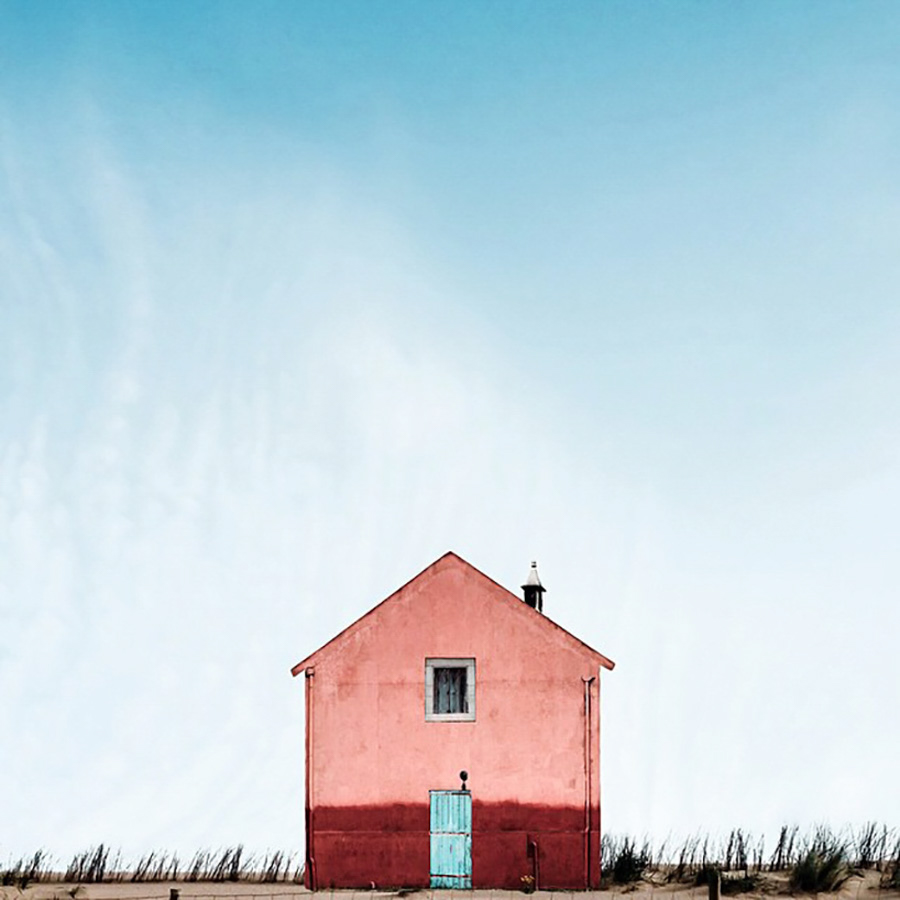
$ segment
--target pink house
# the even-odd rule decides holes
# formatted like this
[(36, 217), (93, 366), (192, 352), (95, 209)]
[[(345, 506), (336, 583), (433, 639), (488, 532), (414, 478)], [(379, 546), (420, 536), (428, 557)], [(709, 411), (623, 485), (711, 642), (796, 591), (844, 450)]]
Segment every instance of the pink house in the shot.
[(599, 672), (614, 664), (542, 614), (542, 587), (534, 563), (520, 599), (450, 551), (291, 670), (306, 677), (306, 870), (308, 887), (436, 887), (519, 888), (530, 882), (542, 889), (585, 889), (599, 886), (600, 788)]

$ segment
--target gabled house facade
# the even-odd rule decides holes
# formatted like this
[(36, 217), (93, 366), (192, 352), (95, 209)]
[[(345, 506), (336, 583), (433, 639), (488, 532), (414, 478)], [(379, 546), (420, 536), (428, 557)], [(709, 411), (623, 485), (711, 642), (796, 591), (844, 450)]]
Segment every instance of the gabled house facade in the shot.
[(584, 889), (600, 886), (600, 672), (614, 663), (555, 624), (541, 612), (543, 589), (533, 564), (522, 600), (450, 551), (291, 670), (304, 677), (306, 690), (306, 879), (309, 888), (429, 887), (520, 888), (529, 883), (542, 889)]

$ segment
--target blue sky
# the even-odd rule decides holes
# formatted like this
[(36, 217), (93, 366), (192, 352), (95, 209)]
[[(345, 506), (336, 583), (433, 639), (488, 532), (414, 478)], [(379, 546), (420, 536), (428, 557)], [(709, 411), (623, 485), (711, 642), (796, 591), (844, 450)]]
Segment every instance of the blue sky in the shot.
[(900, 679), (896, 660), (900, 370), (899, 8), (889, 3), (208, 3), (0, 3), (0, 11), (0, 695), (10, 728), (0, 747), (7, 784), (0, 857), (45, 845), (61, 856), (101, 839), (131, 852), (241, 842), (255, 849), (302, 847), (302, 695), (288, 668), (449, 548), (514, 590), (537, 557), (547, 587), (546, 612), (619, 663), (604, 680), (604, 817), (609, 830), (657, 835), (738, 826), (772, 832), (783, 822), (890, 820), (900, 802), (893, 775)]

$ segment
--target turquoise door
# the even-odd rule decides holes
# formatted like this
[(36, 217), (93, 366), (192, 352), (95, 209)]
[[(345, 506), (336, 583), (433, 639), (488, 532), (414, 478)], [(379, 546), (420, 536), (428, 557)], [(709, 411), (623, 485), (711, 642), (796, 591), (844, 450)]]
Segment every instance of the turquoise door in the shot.
[(467, 791), (442, 791), (432, 790), (430, 794), (430, 860), (432, 888), (472, 888), (472, 814), (471, 793)]

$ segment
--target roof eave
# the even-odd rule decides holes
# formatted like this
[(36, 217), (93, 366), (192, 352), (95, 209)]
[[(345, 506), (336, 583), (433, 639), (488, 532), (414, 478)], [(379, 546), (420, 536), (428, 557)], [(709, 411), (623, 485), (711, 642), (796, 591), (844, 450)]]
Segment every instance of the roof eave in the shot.
[(307, 669), (309, 661), (313, 658), (310, 656), (300, 662), (291, 668), (291, 674), (295, 677)]

